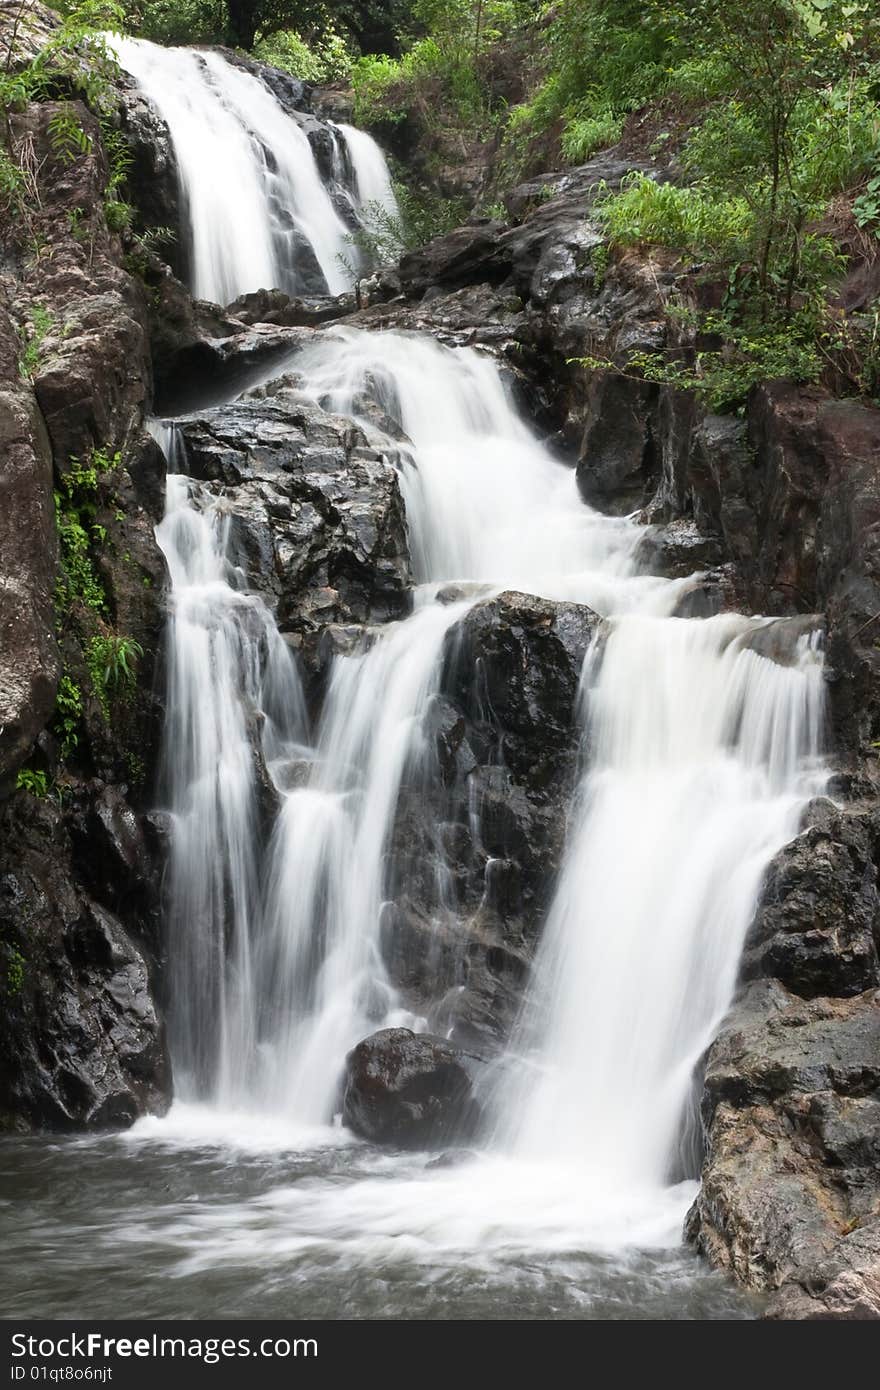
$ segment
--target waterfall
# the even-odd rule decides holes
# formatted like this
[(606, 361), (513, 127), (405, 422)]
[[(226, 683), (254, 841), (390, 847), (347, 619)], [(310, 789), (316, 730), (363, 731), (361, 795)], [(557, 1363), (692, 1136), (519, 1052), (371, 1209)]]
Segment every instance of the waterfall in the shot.
[[(156, 534), (168, 564), (172, 595), (168, 637), (169, 664), (165, 775), (173, 817), (168, 895), (169, 964), (175, 987), (168, 1027), (179, 1095), (231, 1102), (242, 1100), (256, 1043), (254, 960), (259, 898), (259, 769), (256, 765), (254, 729), (260, 723), (259, 750), (271, 770), (296, 757), (306, 734), (305, 710), (297, 670), (267, 608), (236, 586), (239, 579), (227, 558), (229, 519), (184, 476), (169, 472), (165, 516)], [(181, 464), (181, 449), (173, 433), (156, 431), (172, 467)]]
[[(351, 286), (351, 233), (336, 209), (329, 189), (323, 181), (309, 139), (294, 116), (286, 113), (269, 89), (255, 76), (211, 50), (165, 48), (143, 40), (113, 35), (110, 41), (122, 67), (132, 75), (168, 125), (177, 162), (184, 224), (188, 232), (193, 295), (225, 305), (241, 294), (261, 288), (278, 288), (292, 294), (341, 293)], [(383, 156), (369, 135), (341, 128), (351, 151), (356, 180), (370, 198), (394, 204)]]
[(816, 638), (800, 637), (791, 665), (777, 665), (748, 648), (755, 621), (735, 615), (689, 621), (636, 614), (613, 622), (595, 672), (588, 663), (584, 679), (584, 716), (592, 746), (555, 900), (539, 948), (528, 1006), (513, 1052), (534, 1049), (530, 1066), (521, 1061), (500, 1095), (500, 1132), (516, 1152), (538, 1159), (565, 1155), (606, 1190), (658, 1186), (676, 1170), (697, 1063), (717, 1032), (732, 999), (744, 937), (753, 916), (764, 869), (777, 850), (796, 834), (805, 803), (825, 785), (820, 756), (823, 684)]
[(347, 167), (338, 169), (337, 177), (342, 184), (350, 180), (354, 211), (368, 232), (372, 232), (379, 238), (384, 249), (398, 254), (402, 248), (399, 239), (401, 215), (385, 157), (375, 141), (365, 132), (345, 123), (333, 123), (331, 127), (345, 151), (345, 158), (339, 161)]
[[(508, 588), (588, 604), (607, 618), (606, 633), (584, 670), (582, 716), (590, 751), (572, 819), (563, 871), (538, 954), (528, 1003), (498, 1090), (496, 1148), (530, 1163), (562, 1159), (615, 1184), (663, 1187), (687, 1121), (694, 1070), (731, 1001), (742, 946), (768, 859), (795, 833), (805, 804), (824, 784), (820, 752), (822, 677), (817, 639), (803, 639), (789, 666), (772, 662), (749, 645), (767, 621), (734, 615), (691, 621), (671, 616), (687, 584), (639, 573), (641, 527), (594, 513), (579, 500), (573, 471), (553, 458), (517, 415), (495, 361), (471, 349), (447, 347), (421, 336), (336, 328), (322, 333), (287, 363), (305, 397), (395, 440), (418, 588), (412, 617), (366, 633), (359, 652), (336, 658), (318, 730), (308, 735), (292, 661), (267, 608), (228, 566), (222, 507), (174, 474), (161, 535), (173, 583), (168, 755), (175, 818), (171, 924), (184, 1017), (174, 1031), (196, 1094), (289, 1117), (306, 1129), (331, 1120), (343, 1058), (352, 1045), (375, 1027), (420, 1022), (407, 1013), (382, 961), (382, 926), (392, 832), (401, 786), (427, 769), (424, 718), (439, 684), (445, 635), (479, 597)], [(255, 822), (259, 773), (251, 750), (255, 718), (280, 807), (264, 857)], [(456, 602), (436, 603), (437, 588), (451, 581), (470, 583)]]
[[(491, 355), (413, 334), (333, 326), (319, 331), (274, 369), (320, 409), (357, 420), (375, 446), (397, 461), (415, 581), (411, 616), (363, 631), (354, 651), (334, 657), (316, 727), (310, 727), (296, 664), (271, 612), (233, 563), (224, 495), (186, 477), (186, 455), (174, 425), (154, 428), (169, 460), (167, 511), (158, 533), (171, 575), (165, 782), (173, 829), (167, 900), (176, 1094), (246, 1126), (263, 1114), (300, 1137), (330, 1134), (346, 1052), (371, 1030), (393, 1024), (423, 1027), (388, 973), (382, 933), (402, 870), (395, 862), (395, 824), (405, 797), (433, 775), (429, 712), (440, 690), (448, 633), (481, 598), (509, 589), (591, 607), (604, 621), (583, 669), (579, 711), (583, 766), (569, 816), (563, 862), (519, 1022), (488, 1087), (483, 1151), (465, 1170), (320, 1184), (290, 1198), (302, 1228), (331, 1250), (343, 1230), (366, 1250), (397, 1248), (401, 1231), (415, 1233), (432, 1252), (595, 1250), (676, 1242), (696, 1169), (687, 1148), (699, 1063), (732, 1001), (743, 944), (769, 860), (798, 830), (807, 802), (824, 787), (822, 650), (818, 634), (796, 637), (786, 662), (770, 660), (760, 636), (771, 620), (728, 613), (700, 620), (675, 616), (692, 579), (670, 581), (642, 571), (642, 526), (595, 513), (581, 500), (572, 468), (556, 458), (518, 415), (507, 375)], [(261, 284), (301, 290), (312, 258), (323, 283), (341, 289), (345, 226), (335, 207), (346, 189), (353, 214), (396, 216), (387, 167), (369, 137), (346, 126), (331, 126), (333, 167), (324, 186), (304, 132), (257, 79), (215, 55), (119, 40), (121, 58), (169, 122), (180, 171), (197, 292), (223, 301)]]

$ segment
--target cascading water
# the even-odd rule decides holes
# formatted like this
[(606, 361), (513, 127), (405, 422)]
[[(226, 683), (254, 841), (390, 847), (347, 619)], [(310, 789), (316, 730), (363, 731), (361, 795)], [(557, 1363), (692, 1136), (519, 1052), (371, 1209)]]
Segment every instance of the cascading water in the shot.
[[(66, 1148), (41, 1159), (57, 1176), (58, 1229), (90, 1230), (92, 1254), (85, 1296), (78, 1240), (57, 1241), (51, 1310), (75, 1317), (99, 1304), (107, 1315), (309, 1317), (739, 1317), (751, 1308), (681, 1247), (682, 1218), (695, 1193), (693, 1154), (683, 1156), (698, 1060), (730, 1003), (743, 938), (768, 858), (796, 831), (807, 799), (821, 789), (822, 668), (818, 637), (732, 613), (695, 621), (674, 616), (692, 584), (639, 573), (640, 526), (595, 515), (580, 501), (572, 471), (554, 460), (517, 417), (491, 359), (414, 336), (322, 329), (286, 364), (288, 401), (296, 378), (309, 401), (354, 416), (400, 466), (417, 582), (412, 616), (368, 631), (353, 654), (335, 658), (317, 727), (310, 729), (290, 649), (236, 564), (235, 519), (223, 487), (189, 478), (177, 427), (154, 427), (169, 460), (167, 512), (158, 534), (171, 572), (165, 784), (170, 799), (169, 970), (176, 1099), (169, 1115), (141, 1121), (123, 1136), (86, 1140), (70, 1181)], [(382, 957), (384, 897), (397, 892), (411, 861), (394, 862), (400, 824), (433, 774), (431, 709), (449, 629), (485, 594), (510, 586), (591, 606), (605, 616), (582, 673), (583, 762), (555, 899), (544, 927), (523, 1016), (491, 1081), (480, 1151), (448, 1159), (375, 1150), (330, 1124), (345, 1049), (381, 1023), (409, 1021)], [(9, 1244), (19, 1270), (37, 1242), (26, 1216)]]
[[(519, 418), (494, 358), (416, 335), (335, 327), (297, 335), (283, 394), (354, 419), (399, 468), (415, 581), (411, 616), (366, 630), (352, 651), (334, 658), (317, 720), (307, 710), (296, 657), (236, 560), (236, 519), (223, 484), (189, 478), (183, 434), (174, 422), (152, 426), (168, 461), (167, 509), (157, 533), (170, 573), (164, 785), (171, 834), (167, 881), (167, 973), (175, 1100), (169, 1115), (142, 1120), (125, 1134), (8, 1141), (25, 1146), (8, 1211), (6, 1313), (30, 1315), (29, 1263), (43, 1316), (432, 1316), (743, 1316), (744, 1306), (680, 1247), (683, 1216), (696, 1191), (693, 1132), (700, 1060), (731, 1004), (743, 945), (769, 859), (797, 832), (809, 800), (824, 789), (822, 640), (803, 623), (772, 633), (772, 620), (727, 613), (701, 620), (676, 617), (698, 579), (668, 581), (641, 571), (643, 527), (586, 508), (573, 477)], [(431, 878), (452, 881), (468, 854), (483, 869), (479, 797), (455, 822), (456, 852), (408, 881), (406, 817), (436, 775), (435, 708), (457, 715), (443, 676), (451, 631), (479, 600), (508, 588), (593, 608), (602, 618), (582, 672), (579, 710), (582, 763), (553, 901), (543, 925), (523, 1009), (503, 1057), (487, 1069), (479, 1149), (437, 1157), (371, 1149), (338, 1125), (338, 1082), (348, 1048), (381, 1025), (423, 1026), (386, 964), (384, 929)], [(122, 61), (170, 124), (195, 293), (222, 302), (262, 286), (309, 294), (346, 289), (354, 275), (351, 230), (393, 227), (397, 215), (386, 165), (370, 137), (347, 126), (325, 126), (319, 164), (303, 127), (253, 74), (215, 54), (113, 39)], [(105, 949), (100, 892), (72, 941), (77, 950)], [(127, 962), (107, 986), (134, 1000)], [(452, 917), (457, 899), (441, 885), (435, 898)], [(470, 943), (483, 923), (455, 922)], [(415, 925), (428, 932), (432, 898)], [(88, 1279), (80, 1253), (89, 1235)]]
[(391, 251), (398, 234), (400, 221), (400, 211), (386, 160), (376, 142), (365, 132), (345, 123), (333, 123), (332, 128), (344, 150), (337, 176), (340, 183), (350, 183), (354, 208), (367, 228), (380, 235)]
[[(768, 859), (796, 832), (807, 800), (821, 790), (822, 669), (818, 638), (803, 637), (785, 665), (760, 654), (763, 619), (728, 614), (696, 621), (674, 616), (691, 580), (668, 581), (640, 572), (641, 527), (594, 513), (581, 502), (572, 470), (554, 459), (517, 415), (494, 359), (415, 335), (334, 328), (319, 333), (282, 366), (310, 402), (358, 421), (399, 463), (416, 587), (412, 617), (367, 631), (356, 653), (335, 658), (317, 729), (309, 731), (294, 663), (269, 611), (231, 564), (223, 501), (185, 477), (174, 432), (157, 431), (169, 457), (168, 511), (159, 532), (172, 580), (166, 770), (173, 818), (169, 921), (175, 999), (171, 1019), (178, 1098), (169, 1120), (138, 1125), (132, 1137), (193, 1144), (199, 1135), (252, 1132), (307, 1153), (350, 1142), (330, 1126), (345, 1052), (374, 1028), (399, 1022), (418, 1027), (384, 965), (382, 932), (401, 794), (432, 774), (426, 718), (439, 688), (446, 635), (478, 599), (507, 588), (590, 606), (606, 619), (582, 673), (584, 770), (571, 815), (564, 861), (521, 1019), (486, 1101), (492, 1124), (480, 1156), (452, 1170), (428, 1170), (424, 1160), (358, 1158), (326, 1180), (281, 1188), (219, 1228), (212, 1212), (144, 1234), (205, 1269), (245, 1245), (257, 1260), (294, 1259), (298, 1270), (409, 1260), (436, 1270), (585, 1258), (585, 1252), (675, 1247), (693, 1187), (693, 1156), (685, 1153), (697, 1066), (731, 1002), (742, 946)], [(133, 47), (122, 56), (170, 121), (193, 230), (194, 267), (221, 300), (260, 281), (283, 285), (294, 255), (278, 231), (282, 204), (330, 277), (344, 232), (301, 132), (255, 79), (215, 57)], [(333, 126), (335, 186), (347, 189), (353, 211), (396, 214), (386, 166), (368, 136)], [(224, 240), (211, 199), (227, 195), (199, 180), (225, 140), (250, 183)], [(278, 159), (283, 141), (309, 175)]]
[[(192, 289), (195, 296), (225, 305), (249, 290), (277, 288), (292, 293), (343, 293), (353, 281), (351, 229), (343, 220), (323, 179), (306, 133), (258, 78), (212, 51), (161, 47), (144, 40), (112, 36), (111, 43), (122, 67), (132, 75), (169, 126), (177, 165), (185, 225), (188, 231)], [(394, 200), (383, 155), (369, 135), (338, 126), (349, 148), (357, 193), (356, 206), (374, 199), (394, 212)]]
[[(306, 734), (306, 718), (297, 669), (265, 605), (235, 587), (236, 574), (226, 558), (229, 520), (211, 503), (199, 510), (191, 504), (191, 484), (182, 474), (168, 473), (166, 514), (157, 534), (168, 564), (173, 596), (169, 624), (169, 663), (166, 777), (174, 816), (169, 879), (169, 952), (176, 992), (168, 1021), (179, 1095), (231, 1103), (242, 1099), (256, 1042), (253, 932), (259, 897), (259, 816), (252, 719), (262, 717), (261, 748), (269, 767), (296, 756)], [(156, 432), (172, 468), (182, 460), (174, 433)]]
[[(821, 666), (816, 647), (806, 639), (789, 667), (767, 660), (749, 646), (765, 620), (726, 615), (705, 621), (669, 617), (687, 585), (638, 574), (639, 527), (594, 514), (579, 501), (572, 471), (553, 460), (515, 414), (493, 360), (417, 337), (334, 329), (289, 362), (304, 394), (332, 412), (372, 419), (367, 400), (403, 429), (413, 448), (401, 474), (419, 593), (414, 616), (375, 633), (359, 656), (337, 659), (304, 783), (286, 790), (270, 847), (262, 919), (233, 928), (248, 946), (227, 965), (238, 1087), (224, 1092), (226, 1103), (257, 1105), (311, 1127), (330, 1121), (341, 1063), (349, 1047), (374, 1027), (406, 1020), (382, 960), (380, 932), (391, 830), (402, 780), (423, 758), (422, 721), (438, 682), (444, 636), (478, 595), (508, 587), (588, 604), (609, 618), (609, 628), (585, 672), (584, 716), (592, 745), (561, 880), (536, 963), (535, 980), (506, 1079), (498, 1086), (496, 1152), (518, 1154), (525, 1174), (549, 1159), (577, 1184), (594, 1172), (601, 1189), (662, 1191), (686, 1123), (694, 1068), (728, 1008), (763, 869), (774, 852), (794, 834), (805, 802), (820, 789)], [(244, 695), (233, 693), (222, 663), (210, 701), (240, 702), (228, 738), (244, 775), (245, 704), (260, 704), (259, 678), (238, 653)], [(432, 601), (439, 584), (474, 580), (474, 596), (441, 606)], [(261, 604), (221, 585), (222, 604), (260, 610), (259, 631), (275, 626)], [(221, 819), (200, 814), (198, 823), (230, 841)], [(170, 751), (187, 730), (170, 725)], [(214, 921), (208, 939), (222, 942), (224, 932)], [(196, 879), (207, 882), (208, 851)], [(241, 881), (255, 883), (253, 862)]]
[(733, 614), (702, 621), (634, 615), (613, 622), (595, 672), (585, 669), (585, 715), (592, 746), (564, 867), (536, 960), (534, 985), (515, 1050), (536, 1046), (532, 1067), (520, 1067), (500, 1093), (500, 1131), (516, 1152), (535, 1158), (566, 1158), (577, 1164), (582, 1181), (604, 1191), (658, 1187), (677, 1170), (697, 1062), (717, 1032), (733, 996), (742, 944), (754, 911), (764, 868), (774, 853), (796, 833), (806, 800), (821, 791), (825, 780), (820, 757), (823, 685), (815, 641), (801, 636), (791, 667), (776, 664), (748, 649), (756, 622)]

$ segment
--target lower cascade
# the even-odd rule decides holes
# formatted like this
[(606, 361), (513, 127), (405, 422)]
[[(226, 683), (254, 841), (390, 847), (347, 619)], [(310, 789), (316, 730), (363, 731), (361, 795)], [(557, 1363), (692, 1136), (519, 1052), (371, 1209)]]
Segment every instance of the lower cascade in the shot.
[[(429, 728), (457, 635), (479, 604), (513, 590), (598, 613), (583, 666), (578, 704), (582, 771), (572, 800), (562, 864), (519, 1019), (501, 1055), (487, 1061), (476, 1084), (481, 1117), (469, 1152), (447, 1169), (402, 1157), (381, 1168), (278, 1195), (307, 1248), (332, 1250), (344, 1232), (356, 1258), (387, 1257), (404, 1231), (433, 1260), (676, 1245), (699, 1165), (696, 1109), (700, 1061), (730, 1005), (743, 944), (768, 860), (797, 832), (805, 806), (824, 787), (822, 638), (807, 627), (774, 644), (774, 620), (723, 613), (705, 619), (680, 616), (700, 580), (654, 578), (642, 567), (644, 527), (596, 514), (580, 500), (572, 470), (551, 455), (518, 416), (495, 361), (469, 348), (448, 348), (424, 336), (332, 328), (276, 368), (305, 405), (355, 421), (398, 468), (415, 586), (410, 616), (362, 627), (332, 660), (319, 713), (310, 720), (298, 658), (240, 565), (223, 500), (186, 474), (186, 421), (153, 427), (169, 458), (167, 510), (158, 534), (172, 579), (165, 775), (173, 821), (170, 908), (174, 993), (170, 1012), (178, 1100), (167, 1121), (142, 1121), (133, 1133), (171, 1136), (265, 1126), (295, 1149), (339, 1145), (340, 1080), (348, 1051), (379, 1028), (428, 1028), (388, 970), (386, 944), (392, 898), (407, 867), (395, 861), (395, 829), (405, 788), (429, 784), (436, 756)], [(454, 893), (438, 880), (432, 898), (436, 923), (454, 918)], [(470, 809), (469, 834), (481, 836), (479, 798)], [(453, 876), (441, 857), (437, 880)]]

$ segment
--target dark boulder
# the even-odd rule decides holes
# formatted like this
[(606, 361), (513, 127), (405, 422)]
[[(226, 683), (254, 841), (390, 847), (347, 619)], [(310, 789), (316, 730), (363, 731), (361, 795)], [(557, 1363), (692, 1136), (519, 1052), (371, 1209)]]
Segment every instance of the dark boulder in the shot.
[[(756, 981), (746, 992), (707, 1055), (703, 1109), (708, 1149), (700, 1192), (688, 1218), (687, 1234), (710, 1260), (749, 1287), (780, 1292), (769, 1313), (771, 1317), (869, 1316), (853, 1311), (876, 1293), (879, 1265), (877, 1231), (880, 1205), (877, 1158), (880, 1112), (880, 994), (873, 989), (849, 999), (798, 999), (773, 981)], [(823, 1314), (823, 1291), (829, 1295)]]
[(383, 954), (391, 976), (413, 1008), (428, 1016), (431, 1027), (486, 1055), (496, 1052), (508, 1037), (522, 1002), (530, 959), (550, 901), (564, 843), (567, 812), (577, 772), (582, 729), (577, 710), (583, 661), (601, 621), (586, 607), (508, 592), (477, 603), (447, 634), (439, 689), (425, 715), (423, 759), (404, 779), (394, 824), (387, 891), (390, 899), (383, 924)]
[(189, 276), (189, 239), (185, 233), (181, 213), (181, 194), (177, 161), (168, 125), (133, 79), (123, 72), (117, 85), (119, 126), (130, 156), (125, 178), (125, 195), (138, 212), (143, 229), (148, 232), (166, 228), (173, 235), (163, 243), (164, 254), (175, 274), (185, 281)]
[(323, 323), (336, 321), (355, 312), (358, 306), (354, 292), (336, 296), (292, 297), (282, 291), (261, 289), (241, 296), (228, 306), (227, 312), (237, 320), (245, 324), (267, 323), (293, 327), (316, 327)]
[(401, 259), (399, 273), (404, 292), (409, 296), (417, 297), (440, 286), (449, 289), (477, 282), (498, 283), (509, 276), (513, 259), (501, 244), (500, 234), (506, 224), (488, 220), (471, 223), (437, 237), (418, 250), (407, 252)]
[(746, 944), (743, 967), (745, 978), (764, 976), (780, 980), (789, 990), (807, 999), (819, 995), (852, 996), (879, 985), (880, 904), (877, 891), (877, 829), (873, 816), (841, 812), (829, 802), (819, 802), (810, 809), (811, 825), (778, 853), (768, 869), (758, 910)]
[(4, 1060), (0, 1082), (0, 1129), (96, 1129), (126, 1126), (148, 1111), (162, 1110), (168, 1103), (170, 1076), (163, 1029), (153, 999), (153, 970), (147, 953), (107, 903), (125, 911), (127, 924), (140, 922), (145, 936), (156, 929), (145, 920), (158, 909), (158, 864), (147, 854), (135, 819), (114, 794), (96, 804), (93, 825), (99, 840), (89, 867), (93, 897), (81, 886), (74, 860), (77, 853), (67, 823), (79, 815), (20, 792), (3, 809), (0, 824), (0, 979), (0, 1046)]
[(232, 515), (230, 539), (232, 558), (241, 568), (247, 583), (276, 610), (281, 630), (306, 633), (330, 624), (362, 624), (402, 616), (409, 606), (409, 565), (406, 526), (397, 473), (386, 448), (376, 447), (358, 425), (327, 413), (298, 393), (294, 386), (280, 382), (231, 404), (182, 421), (181, 428), (190, 471), (222, 499)]
[(448, 640), (446, 685), (469, 720), (496, 728), (504, 764), (527, 779), (530, 789), (537, 790), (567, 761), (579, 738), (575, 726), (577, 699), (584, 659), (601, 621), (591, 609), (576, 604), (556, 602), (516, 592), (507, 592), (477, 604), (451, 632)]
[(373, 1142), (411, 1148), (441, 1147), (472, 1135), (480, 1113), (474, 1087), (482, 1060), (442, 1039), (400, 1028), (380, 1030), (357, 1045), (346, 1059), (342, 1120), (359, 1135)]

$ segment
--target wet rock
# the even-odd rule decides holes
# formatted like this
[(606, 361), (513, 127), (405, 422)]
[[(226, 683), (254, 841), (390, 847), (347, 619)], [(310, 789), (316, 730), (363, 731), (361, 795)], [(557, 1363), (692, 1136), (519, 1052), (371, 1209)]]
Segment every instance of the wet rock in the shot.
[(775, 1320), (875, 1320), (880, 1318), (880, 1221), (871, 1221), (856, 1226), (846, 1240), (840, 1242), (830, 1257), (811, 1268), (805, 1280), (785, 1284), (770, 1305), (764, 1317)]
[(358, 307), (356, 296), (352, 293), (336, 296), (292, 297), (279, 290), (260, 290), (240, 296), (228, 306), (227, 313), (244, 324), (267, 323), (293, 327), (315, 327), (323, 323), (335, 321), (355, 312)]
[(797, 664), (805, 643), (823, 647), (825, 635), (823, 615), (819, 614), (809, 614), (798, 617), (773, 619), (749, 632), (742, 641), (742, 646), (778, 664), (788, 666)]
[(779, 852), (767, 870), (760, 904), (746, 944), (743, 966), (745, 978), (760, 976), (777, 978), (790, 990), (806, 999), (819, 995), (852, 996), (879, 985), (878, 944), (880, 940), (880, 902), (877, 891), (877, 829), (873, 816), (840, 811), (829, 802), (814, 804), (808, 815), (813, 824)]
[(343, 1104), (343, 1122), (371, 1142), (411, 1148), (443, 1147), (472, 1133), (478, 1116), (475, 1083), (482, 1059), (438, 1038), (398, 1028), (382, 1030), (360, 1043), (346, 1058)]
[(626, 515), (644, 506), (650, 500), (658, 482), (658, 461), (651, 419), (657, 389), (608, 372), (597, 372), (593, 377), (587, 391), (584, 432), (581, 445), (578, 483), (584, 500), (599, 510), (616, 515)]
[(647, 531), (639, 554), (647, 571), (671, 579), (684, 578), (719, 565), (724, 555), (723, 545), (719, 537), (707, 535), (692, 520), (682, 519)]
[(777, 1316), (838, 1316), (822, 1307), (821, 1290), (837, 1289), (830, 1299), (854, 1307), (860, 1300), (859, 1286), (876, 1266), (876, 1237), (862, 1238), (875, 1229), (880, 1203), (876, 1150), (880, 1111), (880, 995), (873, 989), (849, 999), (797, 999), (775, 982), (759, 981), (751, 985), (708, 1054), (703, 1110), (708, 1149), (700, 1193), (688, 1217), (688, 1234), (702, 1252), (749, 1287), (782, 1291)]
[(118, 122), (130, 156), (130, 162), (126, 171), (126, 197), (138, 211), (143, 230), (149, 232), (167, 228), (172, 236), (163, 242), (163, 253), (175, 275), (186, 281), (190, 275), (189, 238), (181, 218), (181, 195), (177, 161), (168, 125), (133, 79), (123, 72), (117, 84)]
[(284, 109), (290, 114), (301, 112), (306, 112), (310, 109), (312, 89), (308, 84), (291, 74), (258, 61), (237, 49), (223, 48), (218, 50), (227, 61), (256, 77), (270, 90)]
[[(97, 1129), (130, 1125), (140, 1114), (165, 1108), (171, 1085), (163, 1031), (152, 997), (152, 972), (148, 959), (112, 910), (82, 889), (74, 865), (74, 851), (65, 813), (55, 804), (20, 793), (3, 808), (0, 848), (0, 987), (5, 995), (0, 1022), (0, 1039), (5, 1063), (0, 1080), (0, 1129)], [(157, 878), (151, 878), (133, 826), (112, 798), (95, 812), (107, 850), (94, 870), (97, 892), (110, 898), (137, 874), (141, 895), (152, 881), (156, 907)], [(129, 922), (134, 916), (131, 899), (125, 902)]]
[(399, 269), (400, 278), (405, 294), (415, 297), (438, 286), (453, 288), (476, 282), (498, 283), (506, 278), (512, 267), (512, 258), (499, 240), (505, 224), (496, 221), (486, 220), (471, 223), (435, 238), (424, 247), (407, 253), (402, 257)]
[(222, 383), (226, 372), (232, 339), (244, 338), (247, 326), (218, 307), (192, 298), (184, 284), (164, 266), (151, 279), (150, 316), (150, 342), (156, 397), (155, 404), (157, 413), (170, 415), (192, 406), (194, 397), (200, 398)]
[(578, 739), (575, 730), (576, 704), (584, 658), (601, 620), (590, 609), (576, 604), (557, 603), (512, 591), (477, 604), (450, 633), (448, 648), (448, 675), (444, 683), (470, 720), (497, 728), (503, 761), (512, 771), (526, 775), (531, 789), (539, 788), (569, 756)]
[(324, 412), (285, 385), (184, 421), (181, 427), (192, 475), (208, 482), (231, 512), (231, 551), (249, 582), (276, 609), (282, 630), (303, 632), (330, 624), (365, 624), (403, 615), (409, 605), (409, 564), (404, 512), (395, 467), (357, 425)]
[(567, 812), (578, 765), (580, 726), (576, 714), (584, 656), (599, 627), (599, 619), (587, 608), (510, 592), (477, 603), (447, 634), (440, 688), (425, 717), (423, 757), (405, 776), (393, 829), (389, 902), (383, 926), (383, 954), (391, 976), (413, 1008), (427, 1015), (433, 1028), (486, 1055), (497, 1052), (509, 1035), (523, 999), (529, 962), (550, 901), (564, 841)]
[(611, 149), (583, 165), (559, 174), (545, 175), (519, 186), (506, 196), (505, 203), (510, 217), (517, 225), (505, 232), (501, 239), (513, 266), (515, 283), (525, 291), (546, 281), (544, 270), (555, 260), (561, 247), (576, 250), (584, 244), (580, 239), (589, 225), (589, 218), (594, 203), (604, 187), (614, 192), (628, 173), (647, 166), (618, 155)]

